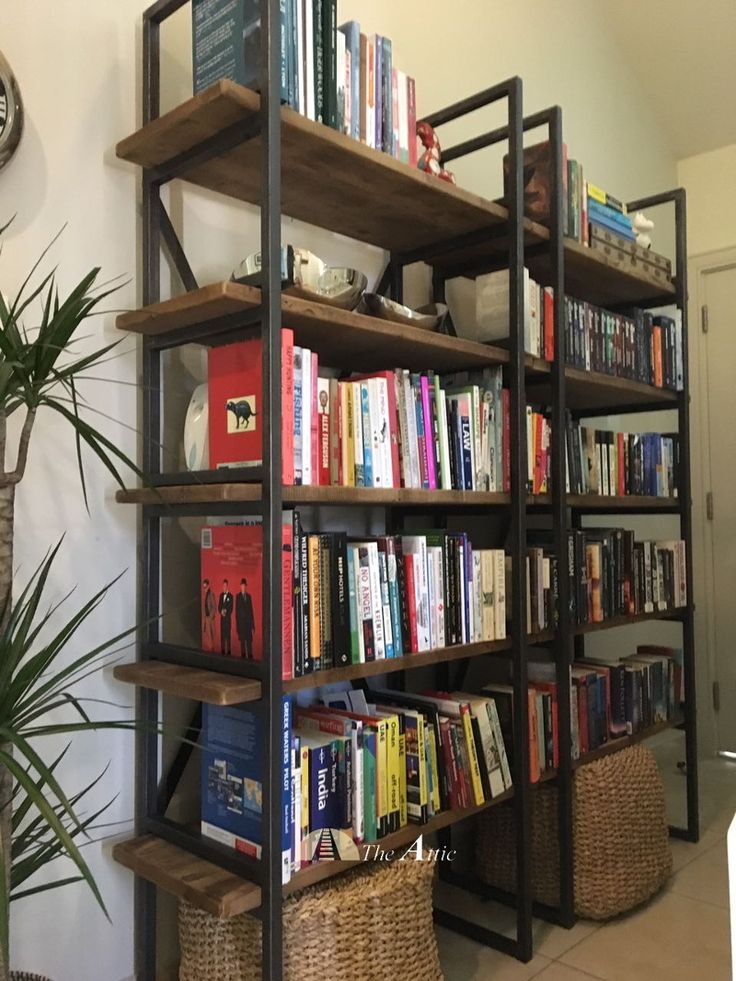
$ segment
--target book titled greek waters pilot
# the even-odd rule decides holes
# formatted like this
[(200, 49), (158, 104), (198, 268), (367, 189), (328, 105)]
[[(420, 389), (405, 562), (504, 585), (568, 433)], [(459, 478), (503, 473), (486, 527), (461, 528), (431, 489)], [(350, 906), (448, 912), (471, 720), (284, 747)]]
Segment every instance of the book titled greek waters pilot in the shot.
[[(241, 706), (219, 706), (203, 703), (201, 783), (201, 834), (255, 858), (261, 858), (262, 838), (263, 790), (262, 786), (263, 722), (255, 712)], [(282, 882), (289, 881), (291, 870), (291, 755), (292, 707), (290, 697), (284, 695), (282, 705), (283, 778), (281, 787), (282, 837)]]
[[(229, 79), (252, 89), (259, 89), (261, 54), (261, 0), (192, 0), (193, 69), (194, 93), (198, 93), (221, 79)], [(281, 99), (288, 102), (290, 69), (289, 44), (289, 25), (287, 21), (287, 0), (280, 0), (280, 67)]]

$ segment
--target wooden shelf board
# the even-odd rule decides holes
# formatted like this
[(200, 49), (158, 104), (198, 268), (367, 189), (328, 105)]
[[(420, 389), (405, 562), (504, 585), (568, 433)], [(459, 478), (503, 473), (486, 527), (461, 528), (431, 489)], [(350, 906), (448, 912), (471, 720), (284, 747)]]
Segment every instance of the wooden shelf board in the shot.
[(577, 760), (573, 761), (573, 768), (576, 769), (584, 765), (657, 735), (662, 732), (683, 725), (683, 719), (680, 715), (674, 718), (654, 725), (625, 737), (608, 741), (601, 746), (583, 755)]
[[(453, 371), (509, 362), (509, 353), (504, 349), (385, 320), (357, 312), (342, 310), (284, 293), (282, 297), (283, 325), (294, 330), (296, 344), (317, 351), (323, 364), (340, 367), (350, 363), (359, 365), (361, 370), (384, 369), (388, 362), (415, 370)], [(210, 325), (220, 317), (252, 311), (261, 304), (260, 289), (228, 281), (212, 284), (151, 306), (121, 314), (116, 321), (120, 329), (153, 336), (202, 325), (202, 343), (206, 343)], [(213, 326), (210, 331), (221, 341), (222, 334)]]
[(113, 672), (115, 679), (141, 687), (160, 691), (165, 694), (221, 706), (235, 705), (261, 699), (261, 683), (256, 680), (152, 660), (115, 666)]
[(687, 612), (686, 606), (663, 611), (657, 611), (626, 616), (619, 616), (607, 619), (600, 622), (572, 625), (572, 633), (576, 636), (624, 626), (628, 626), (654, 620), (681, 620)]
[[(567, 406), (579, 413), (609, 410), (612, 415), (619, 409), (634, 406), (650, 410), (677, 408), (677, 393), (668, 389), (659, 388), (631, 380), (599, 372), (585, 371), (568, 365), (565, 370)], [(551, 381), (537, 368), (537, 375), (527, 378), (527, 394), (530, 401), (548, 404), (552, 401)]]
[(568, 294), (604, 306), (646, 302), (659, 297), (671, 297), (674, 301), (675, 289), (674, 284), (665, 282), (651, 274), (639, 269), (623, 268), (607, 256), (571, 239), (565, 239), (565, 289)]
[(613, 510), (618, 511), (625, 510), (642, 511), (673, 510), (679, 506), (678, 498), (634, 495), (591, 495), (567, 495), (567, 504), (574, 509), (584, 511), (602, 511)]
[[(284, 107), (282, 111), (282, 202), (283, 214), (385, 249), (401, 252), (506, 223), (507, 211), (503, 206), (430, 176)], [(179, 155), (233, 125), (253, 121), (261, 107), (259, 94), (224, 79), (147, 125), (118, 144), (118, 157), (151, 168), (164, 168)], [(257, 137), (190, 170), (186, 177), (189, 182), (253, 204), (261, 201), (261, 139)]]
[(221, 919), (230, 918), (257, 908), (261, 905), (261, 891), (259, 886), (198, 857), (156, 836), (146, 835), (115, 844), (112, 857), (119, 863), (166, 892), (190, 903)]
[(511, 642), (510, 637), (502, 640), (445, 647), (401, 657), (350, 665), (316, 672), (284, 682), (284, 691), (290, 692), (317, 687), (335, 682), (366, 678), (398, 671), (415, 669), (439, 663), (444, 663), (511, 650)]
[[(409, 824), (397, 831), (388, 835), (376, 842), (359, 846), (361, 857), (373, 854), (375, 844), (384, 852), (391, 850), (405, 849), (412, 845), (420, 835), (426, 836), (474, 816), (513, 797), (513, 787), (483, 805), (461, 810), (443, 812), (424, 824)], [(356, 862), (324, 862), (306, 868), (295, 874), (284, 888), (284, 894), (288, 895), (305, 887), (334, 876), (355, 867)]]
[[(340, 506), (409, 506), (454, 507), (469, 506), (478, 507), (505, 506), (510, 503), (510, 495), (501, 493), (394, 488), (390, 489), (370, 488), (354, 488), (338, 486), (285, 486), (282, 491), (284, 504), (316, 504)], [(125, 489), (117, 492), (116, 499), (119, 503), (152, 505), (203, 504), (226, 502), (257, 502), (261, 500), (261, 484), (208, 483), (154, 488)]]

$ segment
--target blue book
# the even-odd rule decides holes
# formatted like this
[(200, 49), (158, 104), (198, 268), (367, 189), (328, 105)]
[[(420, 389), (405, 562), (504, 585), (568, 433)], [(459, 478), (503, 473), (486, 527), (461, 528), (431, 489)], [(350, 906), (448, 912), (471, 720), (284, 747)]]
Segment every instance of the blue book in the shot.
[(633, 230), (628, 229), (614, 221), (596, 216), (589, 215), (589, 224), (594, 227), (598, 226), (614, 233), (630, 241), (636, 241), (636, 236)]
[(382, 52), (383, 38), (377, 34), (375, 36), (374, 69), (375, 91), (374, 97), (375, 107), (375, 145), (376, 149), (381, 150), (383, 145), (383, 86), (382, 82), (383, 60)]
[(589, 217), (597, 218), (612, 221), (624, 228), (631, 230), (632, 226), (631, 220), (628, 216), (617, 210), (602, 204), (590, 198), (588, 200), (588, 211)]
[[(230, 0), (192, 0), (192, 37), (194, 94), (199, 93), (221, 79), (228, 79), (255, 90), (259, 89), (261, 49), (261, 13), (260, 0), (241, 0), (235, 4)], [(280, 84), (282, 101), (289, 102), (289, 74), (287, 8), (287, 0), (280, 0)]]
[(285, 0), (286, 7), (285, 16), (286, 28), (282, 37), (286, 42), (287, 82), (287, 104), (299, 111), (298, 98), (297, 75), (297, 37), (296, 4), (297, 0)]
[(472, 490), (473, 484), (471, 445), (472, 436), (471, 427), (471, 421), (468, 415), (460, 413), (459, 417), (463, 475), (463, 489), (468, 490)]
[[(419, 374), (411, 374), (411, 384), (414, 400), (417, 430), (417, 438), (420, 455), (422, 452), (422, 448), (425, 444), (424, 416), (421, 397), (420, 378)], [(420, 464), (420, 472), (423, 470), (427, 471), (422, 480), (422, 485), (423, 489), (429, 489), (428, 472), (426, 466), (423, 469)]]
[[(361, 403), (360, 407), (362, 422), (364, 485), (367, 487), (374, 487), (373, 474), (372, 445), (373, 447), (369, 397), (368, 384), (364, 382), (360, 384)], [(354, 412), (358, 408), (354, 406)]]
[(389, 38), (383, 37), (381, 51), (382, 62), (381, 67), (382, 115), (382, 143), (377, 145), (390, 155), (394, 155), (393, 140), (393, 96), (392, 43)]
[(378, 554), (379, 570), (379, 576), (381, 595), (381, 604), (383, 612), (384, 624), (388, 616), (392, 639), (390, 643), (388, 640), (384, 629), (385, 655), (387, 659), (396, 657), (394, 649), (393, 639), (394, 635), (394, 628), (389, 588), (387, 558), (385, 552), (379, 548)]
[(344, 811), (344, 802), (340, 801), (339, 786), (339, 752), (341, 740), (325, 733), (300, 731), (302, 746), (309, 749), (309, 789), (310, 833), (316, 830), (341, 828)]
[[(204, 703), (203, 707), (201, 775), (201, 834), (255, 858), (261, 858), (263, 798), (262, 779), (263, 725), (258, 713), (242, 706), (219, 706)], [(291, 872), (291, 698), (284, 695), (282, 707), (282, 785), (278, 789), (282, 834), (282, 882), (289, 882)]]
[(351, 67), (351, 122), (350, 135), (355, 139), (360, 139), (360, 24), (356, 21), (349, 21), (339, 27), (340, 32), (344, 34), (346, 41), (346, 50), (350, 51)]

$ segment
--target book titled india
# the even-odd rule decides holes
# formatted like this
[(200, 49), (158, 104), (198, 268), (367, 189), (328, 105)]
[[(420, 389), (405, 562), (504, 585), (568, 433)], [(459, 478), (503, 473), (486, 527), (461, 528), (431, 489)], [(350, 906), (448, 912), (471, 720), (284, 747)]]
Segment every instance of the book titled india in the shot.
[[(262, 721), (254, 711), (240, 706), (222, 706), (203, 704), (201, 756), (201, 834), (256, 859), (261, 857), (263, 836), (262, 817), (263, 808), (262, 765), (264, 731)], [(285, 695), (282, 702), (283, 772), (281, 805), (282, 855), (282, 882), (289, 882), (291, 870), (291, 700)]]
[[(263, 418), (264, 414), (263, 395), (262, 346), (260, 339), (252, 339), (225, 346), (210, 348), (208, 354), (209, 457), (211, 469), (256, 467), (262, 464)], [(294, 483), (294, 408), (293, 404), (294, 358), (293, 330), (282, 329), (282, 369), (281, 390), (283, 394), (281, 415), (282, 437), (282, 483), (289, 485)]]

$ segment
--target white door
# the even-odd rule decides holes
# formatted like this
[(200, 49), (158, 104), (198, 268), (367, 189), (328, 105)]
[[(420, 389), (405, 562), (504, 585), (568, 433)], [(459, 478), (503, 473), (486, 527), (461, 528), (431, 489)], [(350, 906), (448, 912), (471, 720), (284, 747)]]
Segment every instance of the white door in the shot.
[(701, 430), (708, 440), (703, 459), (708, 461), (704, 483), (713, 495), (706, 530), (712, 558), (712, 588), (709, 600), (709, 634), (714, 647), (712, 662), (718, 691), (716, 717), (718, 750), (736, 751), (736, 263), (705, 272), (702, 277), (702, 299), (707, 309), (707, 332), (702, 337), (701, 356), (704, 356), (701, 396), (705, 424)]

